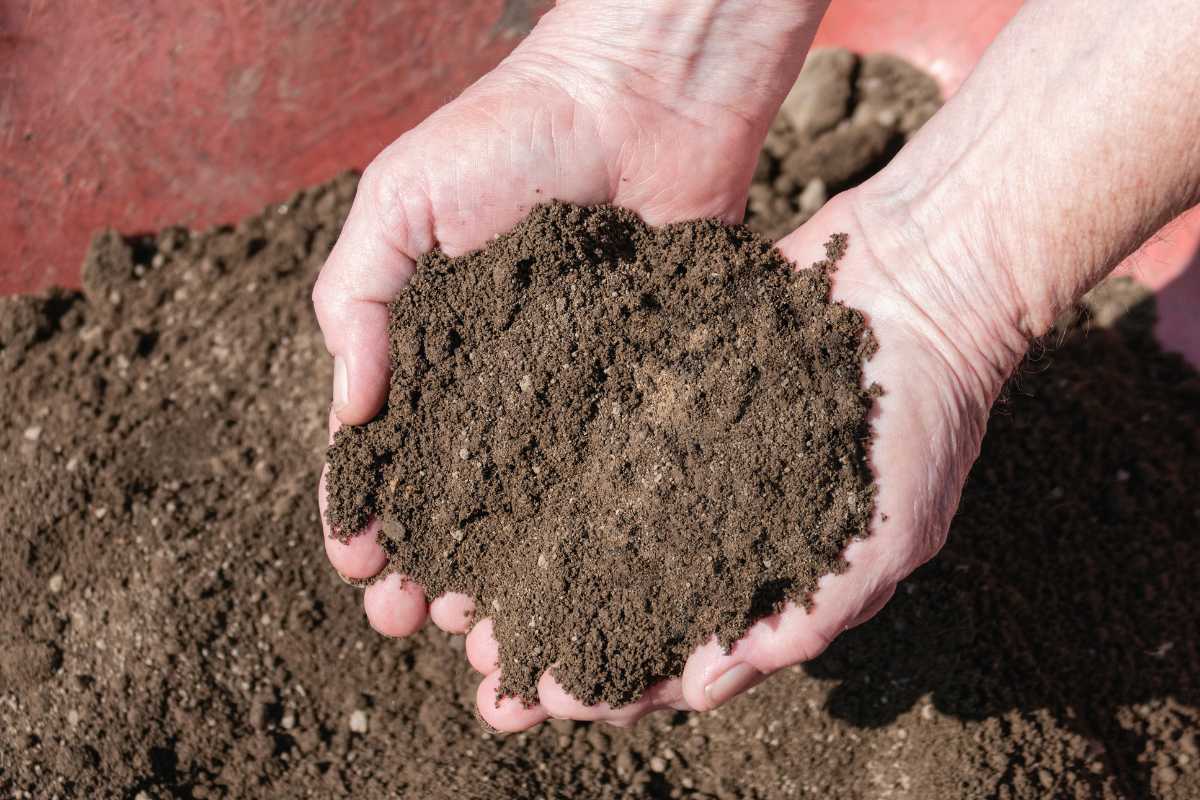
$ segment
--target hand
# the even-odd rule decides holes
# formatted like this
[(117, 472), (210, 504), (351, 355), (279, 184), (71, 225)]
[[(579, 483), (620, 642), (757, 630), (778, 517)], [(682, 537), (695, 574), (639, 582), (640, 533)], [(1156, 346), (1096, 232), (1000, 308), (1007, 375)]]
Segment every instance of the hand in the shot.
[[(833, 298), (863, 311), (879, 343), (879, 351), (865, 366), (865, 380), (884, 387), (871, 420), (876, 437), (870, 458), (879, 488), (870, 536), (849, 546), (846, 556), (850, 566), (843, 574), (823, 577), (811, 613), (793, 604), (754, 625), (727, 654), (712, 640), (689, 657), (681, 677), (656, 686), (639, 701), (619, 709), (584, 706), (563, 691), (548, 672), (539, 683), (540, 707), (524, 710), (516, 702), (485, 708), (493, 695), (481, 690), (480, 709), (494, 726), (513, 731), (550, 716), (630, 724), (655, 709), (710, 710), (783, 668), (816, 657), (840, 633), (873, 617), (891, 597), (900, 581), (941, 549), (968, 470), (978, 454), (990, 408), (1004, 380), (1024, 352), (1024, 336), (989, 311), (1013, 307), (1010, 298), (997, 296), (989, 283), (958, 280), (969, 268), (969, 252), (949, 252), (917, 238), (901, 238), (895, 233), (915, 231), (903, 208), (875, 194), (871, 183), (838, 196), (802, 228), (780, 242), (779, 247), (792, 262), (806, 265), (823, 257), (823, 243), (831, 232), (849, 233), (849, 250), (834, 275)], [(489, 640), (490, 626), (481, 625), (469, 635), (467, 649), (473, 664), (486, 670), (495, 665), (495, 644)], [(490, 677), (483, 686), (494, 692)]]
[[(453, 256), (479, 247), (517, 222), (535, 204), (552, 198), (584, 204), (611, 202), (632, 209), (653, 225), (705, 216), (739, 221), (745, 206), (746, 192), (766, 129), (799, 70), (824, 3), (801, 0), (699, 2), (592, 0), (561, 3), (502, 65), (384, 151), (366, 170), (344, 229), (314, 288), (314, 303), (335, 367), (331, 435), (339, 424), (367, 422), (381, 407), (388, 383), (387, 302), (400, 291), (413, 273), (416, 257), (436, 246)], [(471, 601), (460, 594), (427, 600), (420, 587), (391, 575), (366, 589), (364, 603), (371, 625), (386, 635), (405, 636), (420, 628), (427, 616), (447, 631), (463, 633)], [(497, 728), (520, 729), (546, 718), (544, 707), (522, 708), (515, 700), (495, 705), (496, 667), (490, 622), (484, 619), (470, 632), (466, 654), (486, 676), (480, 689), (480, 711)], [(326, 535), (326, 551), (335, 569), (351, 579), (377, 575), (387, 560), (371, 528), (345, 545)], [(324, 477), (319, 495), (324, 519)]]

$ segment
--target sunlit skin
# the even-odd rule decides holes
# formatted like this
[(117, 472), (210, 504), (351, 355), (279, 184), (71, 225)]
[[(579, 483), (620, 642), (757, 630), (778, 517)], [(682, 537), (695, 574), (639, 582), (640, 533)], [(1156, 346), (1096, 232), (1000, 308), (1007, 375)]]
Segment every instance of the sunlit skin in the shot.
[[(829, 232), (847, 232), (851, 244), (834, 280), (833, 297), (863, 311), (880, 345), (864, 376), (885, 388), (873, 415), (872, 467), (880, 489), (870, 535), (847, 549), (848, 570), (822, 579), (810, 612), (792, 605), (756, 624), (727, 654), (711, 641), (691, 655), (681, 676), (654, 687), (639, 701), (619, 709), (581, 705), (544, 674), (536, 705), (498, 697), (497, 645), (486, 617), (469, 626), (471, 599), (454, 593), (429, 600), (418, 585), (393, 574), (364, 590), (364, 608), (372, 626), (386, 636), (408, 636), (430, 620), (450, 633), (466, 633), (466, 657), (482, 675), (477, 698), (481, 716), (496, 729), (518, 732), (551, 717), (629, 724), (656, 708), (709, 711), (781, 668), (816, 657), (838, 634), (876, 614), (912, 570), (938, 552), (983, 436), (989, 409), (1030, 339), (1160, 225), (1199, 199), (1200, 67), (1189, 40), (1200, 27), (1200, 11), (1187, 2), (1146, 2), (1132, 20), (1125, 3), (1065, 1), (1027, 3), (954, 98), (885, 170), (862, 186), (835, 197), (814, 219), (778, 244), (798, 266), (817, 260)], [(365, 173), (348, 220), (313, 293), (328, 350), (336, 357), (331, 429), (369, 420), (382, 404), (387, 380), (386, 304), (412, 276), (417, 256), (437, 245), (453, 256), (480, 247), (542, 200), (622, 204), (656, 225), (700, 216), (740, 221), (753, 166), (770, 120), (796, 75), (825, 3), (575, 0), (553, 10), (509, 59), (458, 98), (384, 150)], [(325, 535), (325, 550), (335, 570), (350, 578), (372, 578), (386, 563), (372, 528), (345, 544)], [(1134, 73), (1143, 91), (1113, 105)]]

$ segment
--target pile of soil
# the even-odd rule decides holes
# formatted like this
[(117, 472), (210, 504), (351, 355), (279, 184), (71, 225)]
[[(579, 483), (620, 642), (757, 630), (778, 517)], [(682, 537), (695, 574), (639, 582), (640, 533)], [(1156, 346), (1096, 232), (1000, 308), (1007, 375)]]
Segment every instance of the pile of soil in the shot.
[(366, 625), (358, 592), (342, 583), (323, 558), (315, 489), (324, 448), (330, 368), (307, 297), (348, 207), (355, 181), (345, 177), (230, 228), (198, 233), (172, 229), (147, 238), (100, 237), (89, 256), (84, 291), (0, 300), (0, 520), (0, 793), (7, 797), (226, 798), (343, 795), (442, 798), (965, 798), (1196, 798), (1200, 793), (1200, 548), (1197, 544), (1200, 376), (1151, 340), (1152, 304), (1119, 284), (1090, 302), (1097, 315), (1065, 322), (1012, 384), (997, 410), (943, 554), (913, 575), (877, 619), (840, 637), (819, 660), (784, 672), (710, 715), (659, 714), (628, 730), (557, 722), (508, 738), (481, 731), (472, 713), (476, 677), (462, 655), (462, 639), (431, 628), (406, 641), (381, 638)]
[(494, 623), (504, 692), (536, 703), (538, 678), (550, 668), (562, 687), (585, 703), (627, 704), (654, 683), (681, 673), (688, 654), (715, 634), (727, 645), (788, 599), (807, 602), (821, 575), (842, 568), (841, 553), (851, 538), (865, 534), (873, 509), (874, 488), (867, 460), (871, 395), (862, 385), (862, 361), (875, 347), (859, 312), (829, 301), (830, 274), (847, 243), (842, 235), (830, 240), (827, 259), (799, 273), (768, 242), (742, 227), (700, 220), (651, 229), (629, 210), (552, 203), (537, 207), (518, 225), (477, 252), (453, 259), (435, 251), (420, 259), (414, 281), (391, 303), (391, 386), (386, 409), (367, 425), (341, 428), (328, 452), (329, 521), (339, 532), (357, 532), (377, 515), (391, 570), (413, 578), (433, 597), (447, 591), (466, 593)]
[(886, 54), (858, 55), (843, 49), (813, 50), (768, 133), (750, 191), (746, 220), (749, 225), (775, 241), (806, 222), (830, 197), (876, 173), (941, 106), (940, 90), (932, 77), (907, 62)]

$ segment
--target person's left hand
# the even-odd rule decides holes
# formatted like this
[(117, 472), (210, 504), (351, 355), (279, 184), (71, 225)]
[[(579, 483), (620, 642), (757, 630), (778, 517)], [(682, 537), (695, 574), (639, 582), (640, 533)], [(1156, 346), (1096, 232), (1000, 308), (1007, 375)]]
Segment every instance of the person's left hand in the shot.
[(904, 230), (904, 218), (880, 212), (888, 204), (874, 201), (869, 184), (836, 197), (809, 223), (780, 242), (780, 250), (795, 264), (809, 264), (823, 257), (823, 242), (835, 231), (849, 234), (849, 248), (833, 277), (833, 298), (863, 312), (880, 346), (865, 367), (865, 381), (884, 387), (871, 419), (875, 436), (870, 458), (879, 489), (869, 537), (853, 542), (846, 551), (848, 570), (822, 578), (810, 612), (791, 602), (780, 612), (757, 622), (726, 654), (714, 640), (700, 647), (688, 660), (681, 677), (656, 685), (635, 703), (619, 708), (581, 705), (557, 684), (551, 671), (544, 674), (538, 686), (540, 703), (528, 709), (514, 699), (497, 700), (497, 648), (487, 619), (472, 628), (465, 649), (472, 664), (485, 676), (478, 695), (480, 713), (496, 728), (508, 731), (524, 729), (548, 717), (594, 720), (626, 725), (659, 708), (705, 711), (717, 707), (782, 668), (817, 657), (841, 632), (867, 621), (885, 605), (902, 579), (941, 549), (968, 470), (978, 454), (990, 408), (1003, 381), (1020, 356), (1024, 339), (999, 321), (970, 310), (1009, 307), (1008, 298), (993, 296), (987, 284), (959, 280), (942, 267), (947, 263), (965, 271), (967, 253), (938, 253), (913, 229)]

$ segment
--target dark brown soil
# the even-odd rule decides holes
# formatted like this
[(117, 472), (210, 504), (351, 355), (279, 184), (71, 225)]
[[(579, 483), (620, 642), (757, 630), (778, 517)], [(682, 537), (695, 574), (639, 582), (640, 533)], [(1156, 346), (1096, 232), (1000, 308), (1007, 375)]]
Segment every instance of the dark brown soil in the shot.
[(828, 198), (878, 171), (940, 106), (940, 92), (934, 79), (906, 62), (886, 54), (857, 55), (843, 49), (823, 49), (811, 53), (794, 88), (771, 127), (758, 164), (748, 203), (747, 223), (771, 239), (779, 239), (809, 219)]
[(500, 652), (502, 691), (536, 702), (538, 678), (550, 668), (561, 685), (583, 702), (624, 705), (661, 679), (680, 674), (689, 653), (715, 634), (729, 644), (789, 598), (806, 602), (821, 575), (840, 569), (842, 551), (851, 538), (865, 534), (875, 492), (868, 462), (870, 393), (862, 387), (861, 364), (874, 346), (859, 313), (829, 301), (830, 273), (846, 244), (844, 235), (831, 239), (828, 259), (801, 273), (749, 229), (700, 220), (651, 230), (633, 213), (609, 206), (586, 208), (556, 203), (536, 207), (522, 223), (477, 252), (452, 260), (435, 251), (420, 260), (415, 279), (391, 305), (392, 382), (387, 408), (372, 423), (340, 430), (329, 452), (329, 520), (338, 532), (356, 532), (377, 515), (391, 569), (414, 579), (433, 597), (446, 591), (465, 592), (492, 621)]
[(338, 580), (322, 555), (314, 487), (325, 447), (329, 369), (307, 296), (355, 187), (348, 178), (302, 195), (230, 230), (195, 234), (175, 230), (127, 244), (107, 235), (92, 252), (85, 291), (0, 301), (0, 731), (0, 797), (201, 797), (622, 798), (1141, 798), (1200, 798), (1200, 552), (1195, 475), (1200, 474), (1200, 376), (1150, 341), (1151, 305), (1120, 285), (1097, 300), (1103, 325), (1065, 327), (1039, 349), (995, 413), (945, 551), (913, 576), (878, 618), (840, 638), (821, 659), (781, 674), (711, 715), (655, 715), (630, 731), (558, 722), (509, 738), (481, 732), (472, 713), (476, 677), (464, 662), (461, 639), (431, 629), (403, 642), (378, 637), (365, 623), (358, 591)]

